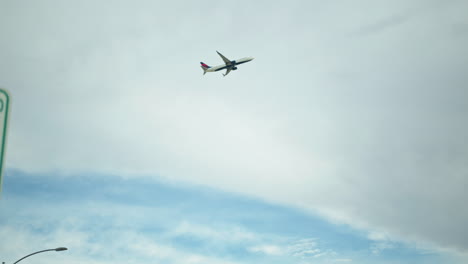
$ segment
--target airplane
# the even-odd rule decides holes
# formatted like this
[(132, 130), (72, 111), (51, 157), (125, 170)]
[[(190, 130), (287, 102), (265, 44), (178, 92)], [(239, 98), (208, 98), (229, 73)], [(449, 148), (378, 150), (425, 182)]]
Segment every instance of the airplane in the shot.
[(221, 65), (212, 67), (202, 62), (200, 62), (202, 70), (203, 68), (204, 73), (203, 73), (205, 76), (206, 72), (214, 72), (226, 69), (226, 73), (222, 75), (225, 76), (232, 70), (237, 70), (237, 65), (245, 63), (250, 61), (254, 59), (253, 57), (248, 57), (232, 61), (227, 58), (217, 51), (216, 51), (221, 58), (222, 58), (225, 63), (225, 65)]

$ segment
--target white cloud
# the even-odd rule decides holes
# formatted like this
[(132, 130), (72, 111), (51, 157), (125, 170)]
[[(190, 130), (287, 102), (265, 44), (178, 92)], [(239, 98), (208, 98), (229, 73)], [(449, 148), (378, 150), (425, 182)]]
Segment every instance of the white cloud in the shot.
[(368, 234), (368, 239), (376, 241), (384, 241), (389, 240), (389, 238), (388, 234), (381, 232), (374, 231)]
[(252, 246), (247, 249), (251, 252), (260, 253), (267, 255), (276, 256), (284, 256), (291, 257), (303, 260), (307, 259), (329, 257), (333, 257), (337, 255), (337, 253), (330, 249), (326, 249), (320, 248), (316, 240), (317, 239), (312, 239), (303, 239), (292, 241), (287, 241), (287, 243), (275, 244), (261, 244)]
[(247, 249), (250, 251), (256, 253), (261, 253), (269, 255), (279, 256), (284, 254), (285, 253), (283, 249), (281, 247), (274, 245), (260, 245), (258, 246), (254, 246)]
[(301, 257), (314, 256), (321, 253), (322, 251), (317, 247), (317, 243), (315, 239), (302, 239), (300, 240), (295, 242), (288, 247), (288, 250), (292, 256)]
[(379, 255), (382, 251), (390, 249), (393, 249), (395, 246), (390, 242), (376, 242), (371, 245), (371, 250), (372, 254), (377, 255)]

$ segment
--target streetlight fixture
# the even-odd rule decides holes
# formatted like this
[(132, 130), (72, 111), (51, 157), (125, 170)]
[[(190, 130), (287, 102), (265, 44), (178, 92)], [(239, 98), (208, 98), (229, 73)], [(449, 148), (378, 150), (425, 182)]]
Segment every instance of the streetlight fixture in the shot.
[[(40, 253), (50, 251), (62, 251), (69, 250), (65, 247), (57, 247), (59, 248), (52, 249), (48, 249), (35, 252), (25, 256), (13, 263), (14, 264), (15, 264), (24, 259), (30, 256)], [(4, 264), (4, 262), (2, 263)]]

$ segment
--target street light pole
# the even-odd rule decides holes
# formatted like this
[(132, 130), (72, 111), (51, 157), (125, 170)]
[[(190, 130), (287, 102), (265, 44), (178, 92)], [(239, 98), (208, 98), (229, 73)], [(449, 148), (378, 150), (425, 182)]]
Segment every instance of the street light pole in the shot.
[[(40, 253), (50, 251), (64, 251), (68, 249), (65, 247), (59, 247), (59, 248), (43, 250), (35, 252), (23, 257), (12, 264), (15, 264), (24, 259), (30, 256)], [(5, 264), (4, 261), (3, 264)]]

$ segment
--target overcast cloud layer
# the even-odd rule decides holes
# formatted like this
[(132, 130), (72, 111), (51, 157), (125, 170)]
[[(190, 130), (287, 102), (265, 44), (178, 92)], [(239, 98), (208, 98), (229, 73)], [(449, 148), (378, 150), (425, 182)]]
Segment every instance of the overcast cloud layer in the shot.
[[(468, 91), (468, 22), (466, 1), (361, 1), (352, 3), (308, 1), (279, 2), (255, 1), (156, 2), (152, 1), (125, 2), (0, 1), (0, 86), (7, 88), (13, 97), (6, 167), (35, 172), (57, 170), (65, 172), (88, 171), (108, 172), (123, 176), (158, 177), (206, 185), (320, 213), (328, 219), (367, 230), (374, 239), (392, 239), (461, 252), (468, 252), (468, 209), (464, 203), (468, 200)], [(199, 61), (217, 65), (222, 63), (215, 50), (233, 59), (252, 55), (255, 59), (224, 78), (219, 73), (202, 76)]]

